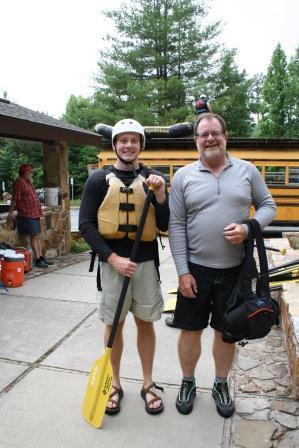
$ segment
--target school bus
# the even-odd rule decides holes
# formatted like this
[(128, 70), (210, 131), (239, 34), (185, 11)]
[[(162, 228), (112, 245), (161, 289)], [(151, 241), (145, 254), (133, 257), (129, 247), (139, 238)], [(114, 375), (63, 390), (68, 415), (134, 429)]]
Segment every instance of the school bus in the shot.
[[(291, 226), (299, 226), (299, 139), (244, 139), (230, 138), (227, 143), (227, 150), (231, 155), (251, 162), (257, 167), (264, 179), (277, 205), (277, 216), (274, 225)], [(194, 162), (199, 157), (192, 136), (180, 138), (147, 138), (146, 145), (140, 156), (140, 161), (150, 168), (154, 168), (162, 172), (167, 180), (169, 187), (175, 172), (181, 167)], [(113, 164), (116, 159), (109, 140), (104, 139), (97, 164), (88, 164), (89, 175), (93, 170)]]

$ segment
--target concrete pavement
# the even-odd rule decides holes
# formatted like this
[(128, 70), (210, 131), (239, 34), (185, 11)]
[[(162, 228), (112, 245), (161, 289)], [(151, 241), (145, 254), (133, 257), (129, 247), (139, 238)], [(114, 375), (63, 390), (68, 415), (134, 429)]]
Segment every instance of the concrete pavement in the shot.
[[(120, 448), (146, 448), (170, 446), (174, 448), (186, 447), (191, 448), (286, 448), (299, 446), (299, 403), (292, 396), (290, 385), (290, 376), (282, 329), (275, 327), (265, 339), (250, 342), (245, 348), (239, 348), (232, 371), (231, 387), (236, 403), (236, 413), (233, 418), (225, 420), (217, 414), (211, 392), (214, 375), (214, 368), (211, 355), (212, 333), (208, 328), (203, 334), (202, 355), (196, 371), (198, 394), (192, 414), (185, 416), (179, 414), (175, 407), (175, 400), (180, 383), (181, 376), (176, 347), (179, 330), (167, 327), (164, 322), (165, 315), (156, 323), (157, 345), (154, 370), (154, 380), (165, 388), (163, 396), (165, 410), (161, 415), (149, 416), (144, 409), (144, 403), (140, 396), (142, 377), (136, 346), (136, 329), (132, 317), (128, 316), (124, 332), (125, 346), (122, 364), (122, 385), (125, 393), (120, 414), (116, 416), (105, 416), (102, 428), (97, 430), (87, 424), (81, 416), (81, 407), (90, 367), (97, 358), (103, 354), (103, 326), (98, 319), (95, 305), (96, 285), (95, 273), (88, 273), (89, 254), (70, 255), (56, 259), (55, 265), (43, 270), (35, 269), (28, 274), (22, 287), (9, 290), (7, 294), (0, 289), (0, 448), (77, 448), (93, 446)], [(177, 286), (176, 274), (167, 239), (163, 239), (166, 247), (164, 251), (160, 250), (162, 287), (165, 300), (169, 298), (167, 291)]]
[[(82, 448), (87, 446), (118, 447), (127, 448), (133, 444), (138, 448), (170, 446), (174, 448), (185, 446), (189, 448), (215, 448), (228, 446), (231, 419), (225, 420), (217, 414), (211, 394), (214, 372), (211, 356), (211, 330), (206, 330), (203, 339), (203, 353), (196, 373), (198, 394), (193, 413), (188, 416), (179, 415), (174, 404), (181, 378), (176, 348), (179, 331), (166, 326), (163, 319), (155, 324), (157, 335), (157, 345), (154, 370), (155, 381), (164, 387), (163, 398), (166, 410), (159, 416), (149, 416), (144, 409), (144, 403), (140, 396), (142, 381), (141, 369), (136, 347), (136, 331), (133, 319), (129, 315), (125, 327), (125, 345), (121, 372), (123, 389), (125, 393), (120, 414), (116, 416), (106, 416), (102, 428), (97, 430), (87, 424), (81, 416), (81, 407), (89, 370), (94, 360), (103, 354), (103, 325), (98, 321), (95, 303), (96, 286), (95, 273), (88, 273), (89, 254), (64, 256), (46, 270), (36, 270), (27, 276), (23, 286), (0, 294), (0, 448)], [(167, 240), (165, 239), (166, 248), (161, 253), (161, 274), (164, 299), (168, 300), (167, 291), (177, 286), (177, 279)]]

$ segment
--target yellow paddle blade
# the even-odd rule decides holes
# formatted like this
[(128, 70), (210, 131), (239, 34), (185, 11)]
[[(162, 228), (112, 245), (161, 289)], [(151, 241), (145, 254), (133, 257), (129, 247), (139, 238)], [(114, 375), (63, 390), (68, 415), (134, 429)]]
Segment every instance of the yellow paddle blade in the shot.
[(171, 289), (166, 293), (171, 294), (177, 294), (177, 288), (172, 288), (174, 289)]
[(167, 301), (164, 306), (164, 311), (162, 311), (166, 313), (169, 312), (173, 312), (175, 311), (176, 303), (177, 298), (173, 298), (168, 300)]
[(96, 360), (92, 367), (88, 378), (88, 382), (82, 408), (82, 412), (84, 417), (88, 423), (97, 428), (101, 426), (110, 394), (112, 386), (113, 373), (110, 358), (112, 348), (106, 348), (105, 354), (100, 358)]

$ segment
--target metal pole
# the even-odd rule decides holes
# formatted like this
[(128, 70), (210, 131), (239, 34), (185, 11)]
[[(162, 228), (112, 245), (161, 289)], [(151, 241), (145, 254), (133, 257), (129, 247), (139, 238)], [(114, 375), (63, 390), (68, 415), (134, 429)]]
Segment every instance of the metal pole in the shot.
[(73, 177), (70, 177), (71, 191), (71, 199), (73, 200), (74, 199), (73, 188), (74, 181)]

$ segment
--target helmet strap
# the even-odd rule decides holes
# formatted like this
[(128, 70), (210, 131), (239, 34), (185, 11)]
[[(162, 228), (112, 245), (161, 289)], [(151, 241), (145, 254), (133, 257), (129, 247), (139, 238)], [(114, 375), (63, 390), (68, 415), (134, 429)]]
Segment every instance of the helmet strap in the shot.
[(115, 152), (117, 157), (120, 161), (126, 165), (132, 165), (133, 172), (134, 170), (134, 162), (138, 159), (139, 153), (140, 155), (141, 149), (140, 151), (136, 158), (132, 161), (129, 162), (124, 160), (118, 153), (116, 149), (115, 148)]

